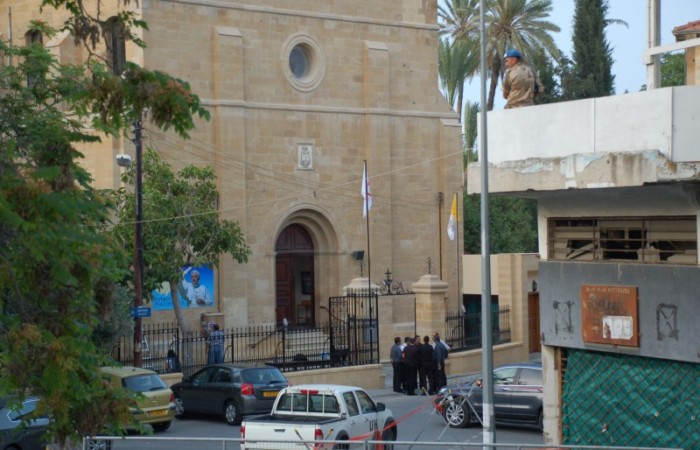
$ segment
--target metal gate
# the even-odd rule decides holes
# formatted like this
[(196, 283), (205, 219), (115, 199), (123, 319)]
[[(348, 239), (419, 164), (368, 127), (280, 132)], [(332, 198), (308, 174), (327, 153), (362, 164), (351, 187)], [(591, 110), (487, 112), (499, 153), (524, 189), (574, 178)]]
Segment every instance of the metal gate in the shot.
[(618, 354), (568, 349), (562, 362), (565, 369), (563, 381), (562, 406), (562, 422), (563, 442), (567, 444), (643, 446), (656, 447), (675, 447), (700, 450), (700, 364), (688, 363)]
[(378, 298), (376, 294), (368, 294), (364, 292), (352, 292), (342, 297), (333, 297), (329, 298), (330, 322), (330, 346), (331, 360), (336, 364), (346, 362), (353, 365), (371, 364), (379, 363), (378, 324)]

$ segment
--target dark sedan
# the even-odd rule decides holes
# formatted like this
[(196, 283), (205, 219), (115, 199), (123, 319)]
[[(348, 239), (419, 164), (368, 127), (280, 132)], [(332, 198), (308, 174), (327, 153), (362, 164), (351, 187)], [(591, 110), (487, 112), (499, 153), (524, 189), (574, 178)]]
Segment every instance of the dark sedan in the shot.
[(223, 415), (228, 425), (239, 425), (244, 415), (269, 413), (271, 409), (278, 392), (290, 384), (279, 369), (271, 366), (251, 367), (240, 367), (229, 364), (217, 364), (208, 366), (189, 377), (171, 387), (175, 396), (176, 418), (182, 418), (189, 413), (199, 413), (217, 415)]
[[(493, 400), (495, 420), (498, 423), (514, 425), (527, 425), (542, 429), (543, 421), (543, 387), (542, 368), (540, 363), (519, 363), (500, 366), (493, 371), (494, 396)], [(448, 385), (439, 391), (437, 399), (439, 406), (446, 421), (451, 427), (465, 427), (471, 424), (478, 423), (482, 414), (483, 398), (481, 378), (476, 377), (462, 384)]]
[[(45, 434), (49, 425), (49, 419), (45, 416), (36, 415), (36, 408), (39, 401), (38, 397), (26, 397), (23, 402), (19, 402), (14, 396), (0, 399), (0, 448), (3, 449), (37, 450), (46, 448), (46, 438)], [(25, 428), (20, 426), (23, 420), (27, 420)]]

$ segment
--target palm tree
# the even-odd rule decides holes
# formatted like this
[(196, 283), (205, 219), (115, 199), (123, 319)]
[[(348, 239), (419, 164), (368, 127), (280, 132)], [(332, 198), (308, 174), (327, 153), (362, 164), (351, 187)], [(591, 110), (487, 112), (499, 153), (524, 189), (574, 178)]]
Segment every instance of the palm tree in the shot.
[(439, 43), (438, 64), (441, 86), (449, 103), (457, 110), (460, 122), (462, 119), (463, 101), (464, 93), (464, 85), (467, 79), (469, 79), (477, 72), (479, 63), (479, 53), (474, 41), (453, 41), (451, 45), (447, 39), (441, 39)]
[(440, 33), (444, 38), (439, 45), (439, 70), (442, 87), (450, 104), (457, 109), (460, 121), (462, 122), (464, 83), (478, 72), (479, 66), (479, 50), (478, 46), (479, 20), (479, 0), (448, 0), (438, 5), (438, 19), (440, 26)]
[(502, 64), (502, 59), (506, 50), (510, 48), (516, 48), (525, 55), (543, 50), (555, 59), (561, 54), (550, 33), (561, 31), (558, 26), (547, 20), (552, 10), (551, 0), (488, 0), (486, 16), (487, 62), (491, 76), (487, 106), (487, 110), (492, 110), (497, 85), (505, 70)]
[(440, 34), (449, 38), (449, 42), (459, 41), (478, 40), (480, 27), (479, 6), (480, 0), (447, 0), (442, 4), (438, 4), (438, 20), (440, 27)]
[[(486, 0), (486, 46), (488, 73), (482, 75), (491, 77), (486, 110), (493, 110), (496, 87), (505, 70), (501, 60), (507, 48), (516, 48), (526, 55), (544, 51), (556, 60), (561, 55), (550, 33), (561, 31), (558, 26), (547, 20), (552, 10), (551, 0)], [(448, 38), (451, 48), (459, 44), (464, 46), (462, 52), (467, 58), (469, 48), (476, 54), (480, 39), (480, 29), (479, 0), (448, 0), (437, 8), (441, 35)], [(465, 75), (465, 80), (479, 72), (478, 66), (464, 65), (473, 71)], [(440, 58), (454, 58), (457, 54), (453, 52), (447, 53), (446, 49), (441, 49)], [(459, 66), (451, 61), (450, 66)]]

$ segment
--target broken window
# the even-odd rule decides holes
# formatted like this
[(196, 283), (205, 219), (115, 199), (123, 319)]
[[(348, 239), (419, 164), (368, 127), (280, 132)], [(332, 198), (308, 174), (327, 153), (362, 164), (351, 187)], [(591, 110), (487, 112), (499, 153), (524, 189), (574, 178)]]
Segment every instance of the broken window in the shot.
[(606, 260), (615, 261), (632, 261), (648, 263), (660, 263), (697, 264), (697, 240), (696, 221), (694, 216), (671, 217), (577, 218), (549, 218), (549, 243), (548, 258), (554, 260), (600, 261)]

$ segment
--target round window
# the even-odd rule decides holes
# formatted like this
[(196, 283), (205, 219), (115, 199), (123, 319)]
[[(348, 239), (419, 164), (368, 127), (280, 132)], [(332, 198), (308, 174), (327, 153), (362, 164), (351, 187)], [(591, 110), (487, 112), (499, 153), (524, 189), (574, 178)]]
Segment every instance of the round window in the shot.
[(325, 63), (323, 54), (319, 45), (311, 36), (300, 34), (291, 37), (284, 45), (282, 54), (284, 71), (287, 78), (292, 87), (300, 91), (308, 92), (315, 89), (321, 82), (325, 72)]
[(295, 78), (302, 79), (309, 73), (310, 61), (308, 49), (303, 45), (300, 44), (294, 47), (291, 51), (289, 57), (289, 66), (291, 71)]

